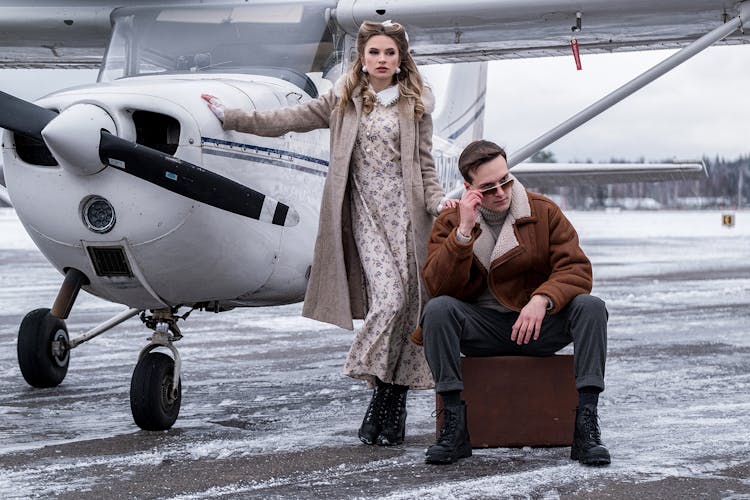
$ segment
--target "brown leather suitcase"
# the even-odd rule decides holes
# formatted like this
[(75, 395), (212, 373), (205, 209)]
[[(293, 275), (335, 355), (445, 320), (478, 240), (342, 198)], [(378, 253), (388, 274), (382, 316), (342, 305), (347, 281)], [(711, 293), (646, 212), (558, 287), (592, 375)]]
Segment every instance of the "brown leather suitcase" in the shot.
[[(468, 426), (472, 447), (571, 446), (578, 396), (575, 386), (572, 355), (556, 355), (543, 357), (516, 356), (480, 357), (462, 357), (462, 374), (464, 385), (461, 398), (466, 402)], [(438, 413), (442, 405), (441, 398), (436, 396)], [(437, 426), (438, 435), (443, 422), (439, 416)]]

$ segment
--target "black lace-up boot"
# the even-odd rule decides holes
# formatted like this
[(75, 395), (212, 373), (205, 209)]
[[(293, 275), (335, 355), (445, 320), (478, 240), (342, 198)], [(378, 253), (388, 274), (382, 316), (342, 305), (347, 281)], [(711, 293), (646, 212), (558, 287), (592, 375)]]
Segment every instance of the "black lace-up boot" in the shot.
[(571, 450), (571, 459), (580, 461), (583, 464), (597, 466), (606, 465), (610, 464), (610, 454), (606, 447), (602, 444), (601, 439), (596, 406), (590, 405), (585, 405), (577, 408), (576, 413), (575, 426), (573, 444)]
[(400, 444), (404, 441), (405, 431), (405, 423), (407, 414), (406, 407), (406, 399), (408, 387), (394, 384), (389, 386), (385, 393), (385, 399), (382, 423), (382, 428), (377, 438), (377, 444), (381, 446), (392, 446)]
[(454, 462), (461, 458), (471, 457), (472, 451), (466, 417), (466, 406), (463, 401), (457, 406), (447, 406), (442, 409), (444, 419), (440, 434), (436, 444), (429, 447), (426, 452), (426, 462), (434, 464), (449, 464)]
[(364, 443), (370, 445), (375, 444), (378, 436), (381, 432), (386, 397), (386, 393), (390, 391), (390, 384), (386, 384), (378, 379), (364, 418), (358, 433), (359, 439)]

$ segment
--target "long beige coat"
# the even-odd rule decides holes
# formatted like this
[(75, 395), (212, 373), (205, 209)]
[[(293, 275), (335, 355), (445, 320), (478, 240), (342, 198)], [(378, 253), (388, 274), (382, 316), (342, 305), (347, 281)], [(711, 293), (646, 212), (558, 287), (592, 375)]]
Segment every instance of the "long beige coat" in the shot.
[[(353, 319), (364, 319), (368, 309), (363, 273), (351, 228), (349, 184), (349, 167), (362, 113), (362, 97), (357, 91), (341, 114), (336, 107), (340, 94), (341, 80), (330, 92), (318, 98), (296, 106), (261, 112), (248, 112), (235, 109), (225, 111), (224, 130), (233, 130), (271, 137), (279, 136), (291, 131), (305, 132), (320, 128), (330, 128), (330, 158), (328, 174), (325, 181), (313, 264), (304, 302), (303, 316), (353, 330)], [(409, 209), (418, 270), (422, 267), (426, 254), (427, 241), (438, 206), (444, 195), (438, 179), (431, 153), (432, 143), (432, 120), (430, 114), (434, 107), (434, 97), (426, 86), (423, 97), (425, 112), (420, 121), (415, 121), (412, 99), (400, 98), (398, 103), (403, 181)], [(420, 304), (427, 299), (424, 288), (420, 286)]]

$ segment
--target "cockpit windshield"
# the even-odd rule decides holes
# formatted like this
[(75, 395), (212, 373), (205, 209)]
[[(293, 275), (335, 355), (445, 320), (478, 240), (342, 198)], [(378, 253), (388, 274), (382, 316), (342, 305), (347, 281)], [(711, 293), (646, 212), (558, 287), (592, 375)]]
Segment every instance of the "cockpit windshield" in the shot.
[(283, 0), (249, 5), (154, 8), (119, 8), (113, 15), (114, 24), (112, 37), (98, 81), (106, 82), (126, 77), (158, 73), (192, 73), (209, 72), (265, 74), (275, 76), (278, 71), (285, 72), (290, 80), (296, 72), (302, 79), (312, 72), (333, 80), (340, 74), (342, 59), (342, 42), (326, 21), (325, 9), (335, 7), (334, 1), (287, 1)]

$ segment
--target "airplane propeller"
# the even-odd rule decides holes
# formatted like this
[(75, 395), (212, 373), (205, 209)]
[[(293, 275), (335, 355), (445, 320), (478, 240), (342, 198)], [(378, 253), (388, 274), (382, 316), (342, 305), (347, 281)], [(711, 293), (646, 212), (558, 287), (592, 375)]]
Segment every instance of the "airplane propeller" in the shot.
[[(119, 137), (103, 129), (99, 133), (98, 155), (103, 167), (110, 166), (182, 196), (240, 215), (276, 225), (290, 227), (299, 223), (299, 214), (289, 206), (233, 180), (173, 156)], [(42, 132), (60, 114), (0, 91), (0, 127), (39, 141), (46, 142)]]
[(266, 195), (220, 175), (165, 153), (126, 140), (102, 130), (99, 151), (102, 162), (168, 190), (206, 204), (261, 221), (283, 226), (293, 226), (299, 222), (299, 215), (287, 205), (277, 201)]
[(1, 91), (0, 92), (0, 127), (10, 130), (30, 138), (42, 141), (41, 131), (48, 123), (58, 115), (56, 112), (33, 104)]

